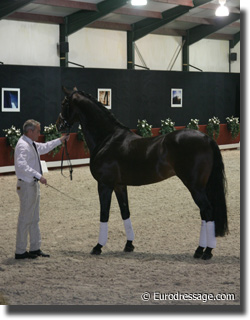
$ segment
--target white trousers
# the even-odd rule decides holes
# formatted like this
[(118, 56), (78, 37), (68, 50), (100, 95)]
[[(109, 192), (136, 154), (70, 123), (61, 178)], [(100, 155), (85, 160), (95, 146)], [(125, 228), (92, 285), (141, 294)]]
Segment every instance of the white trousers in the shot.
[(22, 254), (26, 251), (28, 243), (28, 236), (29, 234), (30, 246), (29, 251), (35, 251), (40, 249), (41, 245), (41, 238), (39, 226), (40, 192), (40, 187), (39, 182), (34, 181), (30, 183), (17, 180), (17, 191), (20, 201), (20, 210), (18, 220), (16, 240), (16, 254)]

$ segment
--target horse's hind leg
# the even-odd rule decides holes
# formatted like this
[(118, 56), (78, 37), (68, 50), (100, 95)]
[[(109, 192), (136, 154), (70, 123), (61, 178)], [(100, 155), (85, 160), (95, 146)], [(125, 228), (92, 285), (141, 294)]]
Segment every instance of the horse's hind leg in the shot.
[(125, 252), (131, 252), (135, 249), (132, 243), (134, 239), (134, 234), (130, 218), (130, 214), (128, 202), (127, 187), (128, 186), (122, 185), (118, 185), (120, 186), (116, 186), (114, 190), (117, 198), (121, 213), (124, 224), (126, 234), (127, 238), (127, 242), (124, 249)]
[(111, 198), (113, 190), (114, 189), (100, 182), (98, 182), (98, 189), (100, 204), (100, 226), (98, 243), (93, 249), (90, 254), (95, 254), (97, 255), (101, 254), (101, 248), (106, 244), (108, 236), (108, 226), (109, 214), (111, 202)]
[(213, 210), (211, 205), (207, 197), (205, 189), (197, 191), (197, 190), (191, 192), (193, 199), (200, 209), (201, 221), (202, 219), (201, 225), (199, 245), (195, 252), (194, 257), (197, 258), (201, 258), (207, 260), (212, 258), (212, 251), (216, 246), (215, 227), (213, 215)]

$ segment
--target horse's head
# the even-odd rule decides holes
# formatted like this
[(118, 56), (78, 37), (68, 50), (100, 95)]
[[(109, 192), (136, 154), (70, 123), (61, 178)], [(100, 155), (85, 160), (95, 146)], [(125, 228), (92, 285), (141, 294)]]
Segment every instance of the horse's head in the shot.
[(76, 108), (74, 103), (73, 103), (75, 98), (74, 96), (78, 91), (76, 87), (71, 91), (67, 90), (64, 86), (63, 90), (66, 95), (62, 103), (61, 113), (60, 113), (58, 118), (56, 122), (56, 124), (58, 131), (63, 131), (63, 130), (71, 128), (71, 127), (75, 122), (79, 121), (78, 116), (77, 108)]

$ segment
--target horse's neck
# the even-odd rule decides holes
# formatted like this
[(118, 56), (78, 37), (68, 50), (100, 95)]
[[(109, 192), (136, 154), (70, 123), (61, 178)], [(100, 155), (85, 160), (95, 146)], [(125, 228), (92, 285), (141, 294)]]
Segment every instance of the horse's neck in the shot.
[[(99, 145), (111, 134), (112, 134), (112, 122), (108, 127), (103, 118), (104, 117), (93, 117), (89, 116), (89, 118), (84, 115), (85, 116), (80, 116), (80, 122), (85, 139), (87, 144), (90, 151), (90, 153)], [(115, 128), (114, 126), (114, 130), (115, 132)]]
[(91, 135), (92, 134), (89, 134), (88, 130), (84, 129), (84, 124), (81, 123), (81, 125), (84, 136), (86, 142), (89, 150), (91, 155), (91, 153), (92, 153), (96, 146), (96, 143)]

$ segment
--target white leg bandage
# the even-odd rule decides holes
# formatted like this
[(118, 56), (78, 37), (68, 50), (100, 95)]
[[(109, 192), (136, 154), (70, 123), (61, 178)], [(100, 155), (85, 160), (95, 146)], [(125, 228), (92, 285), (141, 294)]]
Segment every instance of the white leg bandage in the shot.
[(205, 220), (202, 220), (201, 223), (200, 235), (199, 246), (205, 248), (207, 247), (207, 228), (206, 224), (207, 224)]
[(214, 248), (216, 247), (216, 243), (215, 230), (215, 223), (214, 221), (210, 221), (206, 222), (205, 220), (202, 220), (201, 224), (200, 237), (199, 246), (203, 247), (204, 248), (208, 247), (210, 248)]
[(217, 240), (216, 242), (215, 231), (215, 222), (213, 221), (209, 221), (206, 223), (207, 229), (207, 247), (211, 248), (215, 248), (216, 246), (216, 244)]
[(123, 220), (126, 234), (127, 238), (127, 240), (132, 241), (134, 240), (134, 234), (130, 218), (129, 218), (125, 220)]
[(108, 223), (106, 222), (100, 222), (99, 238), (98, 243), (103, 246), (107, 243), (108, 235)]

